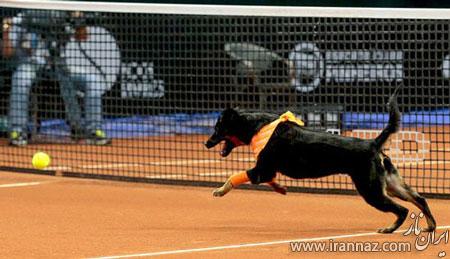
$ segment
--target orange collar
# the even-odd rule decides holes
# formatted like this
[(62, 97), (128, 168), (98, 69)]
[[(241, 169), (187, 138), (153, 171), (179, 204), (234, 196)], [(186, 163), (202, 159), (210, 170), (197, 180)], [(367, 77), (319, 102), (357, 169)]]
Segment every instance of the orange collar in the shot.
[(287, 112), (283, 114), (276, 120), (266, 125), (259, 130), (252, 138), (250, 145), (250, 147), (256, 158), (257, 158), (262, 149), (264, 149), (265, 146), (273, 133), (275, 129), (280, 123), (288, 121), (294, 122), (300, 126), (304, 126), (304, 125), (303, 121), (295, 117), (295, 116), (292, 112), (288, 111)]

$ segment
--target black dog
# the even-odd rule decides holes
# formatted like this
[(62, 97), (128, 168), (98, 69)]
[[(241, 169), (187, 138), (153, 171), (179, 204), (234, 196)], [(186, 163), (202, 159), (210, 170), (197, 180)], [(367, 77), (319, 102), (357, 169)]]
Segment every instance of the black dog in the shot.
[[(400, 114), (394, 92), (389, 101), (389, 122), (379, 136), (371, 140), (366, 140), (313, 131), (289, 121), (278, 124), (266, 145), (258, 155), (255, 167), (246, 171), (245, 177), (254, 184), (269, 183), (276, 191), (285, 194), (284, 188), (272, 181), (278, 172), (295, 179), (312, 178), (317, 178), (334, 174), (348, 174), (353, 181), (358, 192), (368, 204), (384, 212), (392, 212), (398, 217), (391, 226), (377, 230), (381, 233), (390, 233), (399, 228), (408, 215), (408, 209), (394, 202), (389, 196), (395, 197), (414, 203), (426, 216), (428, 227), (425, 231), (433, 231), (437, 226), (425, 199), (405, 183), (388, 156), (381, 151), (383, 145), (393, 133), (398, 131), (400, 124)], [(205, 144), (207, 148), (212, 148), (222, 141), (226, 141), (220, 155), (225, 157), (236, 147), (240, 145), (249, 145), (253, 137), (260, 129), (278, 118), (279, 116), (267, 113), (253, 113), (240, 111), (236, 109), (225, 109), (219, 118), (215, 126), (215, 131)], [(214, 196), (223, 196), (234, 187), (231, 177), (224, 185), (213, 192)]]

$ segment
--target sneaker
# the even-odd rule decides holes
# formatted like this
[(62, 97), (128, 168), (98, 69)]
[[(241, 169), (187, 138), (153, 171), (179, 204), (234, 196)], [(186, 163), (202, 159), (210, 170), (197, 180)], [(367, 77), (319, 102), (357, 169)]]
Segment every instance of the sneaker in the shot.
[(111, 144), (111, 139), (106, 137), (106, 135), (104, 131), (102, 130), (96, 130), (87, 136), (86, 143), (92, 145), (107, 145)]
[(84, 130), (77, 128), (71, 128), (71, 139), (75, 141), (78, 141), (84, 139), (88, 135), (85, 130)]
[(17, 131), (11, 131), (9, 134), (9, 141), (10, 145), (17, 146), (24, 146), (28, 144), (28, 140), (27, 135), (21, 132)]

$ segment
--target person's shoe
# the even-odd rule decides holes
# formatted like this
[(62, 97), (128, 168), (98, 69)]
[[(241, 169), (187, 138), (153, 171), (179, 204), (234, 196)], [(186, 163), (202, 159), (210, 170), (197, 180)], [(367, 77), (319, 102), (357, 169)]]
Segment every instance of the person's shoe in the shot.
[(71, 139), (75, 141), (78, 141), (84, 139), (88, 135), (85, 130), (84, 130), (77, 128), (71, 128)]
[(95, 131), (88, 135), (86, 141), (87, 144), (94, 145), (107, 145), (111, 144), (111, 139), (106, 137), (106, 135), (104, 131), (102, 130), (95, 130)]
[(28, 144), (28, 140), (27, 135), (22, 132), (16, 131), (11, 131), (9, 134), (9, 141), (10, 145), (17, 146), (24, 146)]

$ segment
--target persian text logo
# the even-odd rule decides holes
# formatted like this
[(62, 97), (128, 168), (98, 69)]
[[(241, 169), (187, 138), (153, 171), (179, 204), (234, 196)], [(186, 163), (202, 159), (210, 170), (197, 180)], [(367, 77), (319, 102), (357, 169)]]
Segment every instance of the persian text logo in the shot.
[[(448, 244), (449, 236), (449, 231), (448, 229), (442, 233), (437, 237), (436, 231), (427, 232), (427, 236), (422, 234), (422, 229), (418, 225), (420, 219), (424, 217), (423, 213), (421, 211), (418, 216), (414, 213), (411, 213), (410, 217), (414, 220), (413, 224), (403, 233), (404, 236), (408, 236), (413, 235), (417, 237), (414, 244), (415, 250), (422, 251), (426, 249), (431, 245), (439, 245), (442, 241), (446, 244)], [(445, 251), (442, 251), (437, 256), (441, 257), (447, 256)]]

